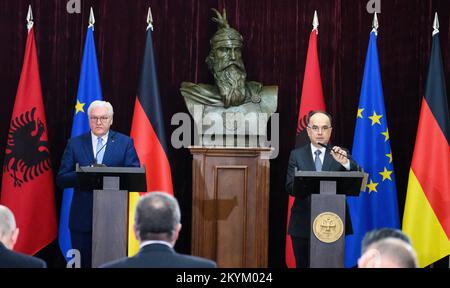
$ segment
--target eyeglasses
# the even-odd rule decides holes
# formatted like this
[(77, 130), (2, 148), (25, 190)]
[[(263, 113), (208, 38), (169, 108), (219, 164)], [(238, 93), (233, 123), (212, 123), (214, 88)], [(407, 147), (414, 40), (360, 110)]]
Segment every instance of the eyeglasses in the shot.
[(103, 124), (106, 123), (108, 121), (110, 117), (108, 116), (103, 116), (99, 117), (91, 116), (90, 119), (91, 122), (97, 123), (99, 119)]
[(329, 126), (323, 126), (321, 127), (313, 125), (314, 126), (306, 126), (314, 132), (316, 133), (320, 131), (325, 132), (326, 132), (333, 127)]

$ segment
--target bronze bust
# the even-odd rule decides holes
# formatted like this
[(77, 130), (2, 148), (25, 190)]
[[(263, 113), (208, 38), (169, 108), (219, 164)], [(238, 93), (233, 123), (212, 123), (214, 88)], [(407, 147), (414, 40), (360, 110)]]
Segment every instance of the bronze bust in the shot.
[[(266, 114), (263, 121), (265, 130), (267, 121), (271, 114), (275, 112), (277, 105), (277, 86), (263, 86), (260, 82), (246, 81), (246, 72), (241, 53), (241, 49), (243, 45), (243, 36), (236, 30), (231, 28), (227, 20), (225, 9), (221, 15), (216, 9), (212, 9), (217, 16), (211, 19), (218, 24), (218, 29), (210, 41), (211, 49), (209, 54), (206, 59), (207, 64), (214, 77), (215, 85), (205, 84), (197, 84), (189, 82), (182, 82), (180, 90), (189, 111), (196, 121), (197, 126), (202, 125), (199, 121), (203, 121), (207, 114), (212, 113), (219, 116), (223, 122), (223, 131), (218, 132), (224, 135), (234, 134), (238, 137), (252, 135), (257, 136), (262, 134), (265, 135), (267, 131), (256, 131), (250, 128), (239, 129), (239, 126), (246, 125), (241, 121), (235, 119), (235, 114), (238, 113), (245, 115), (246, 121), (258, 121), (259, 114)], [(194, 116), (194, 107), (201, 107), (202, 113), (201, 120)], [(213, 133), (218, 134), (217, 130)]]

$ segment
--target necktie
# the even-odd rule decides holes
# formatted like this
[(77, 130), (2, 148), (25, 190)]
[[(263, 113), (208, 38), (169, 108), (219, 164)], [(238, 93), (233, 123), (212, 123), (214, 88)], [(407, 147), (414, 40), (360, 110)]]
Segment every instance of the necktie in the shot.
[(321, 151), (319, 150), (317, 150), (313, 153), (315, 153), (315, 165), (316, 171), (322, 171), (322, 163), (319, 156), (321, 153)]
[(96, 148), (96, 156), (97, 164), (101, 164), (102, 162), (105, 150), (105, 147), (103, 147), (103, 139), (100, 137), (99, 136), (97, 140), (98, 140)]

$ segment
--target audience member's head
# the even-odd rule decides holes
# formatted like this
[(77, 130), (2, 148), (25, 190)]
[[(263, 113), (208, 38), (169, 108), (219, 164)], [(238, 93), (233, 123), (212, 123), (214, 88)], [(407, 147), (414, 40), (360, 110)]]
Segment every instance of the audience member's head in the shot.
[(364, 238), (362, 244), (362, 255), (358, 261), (358, 267), (363, 268), (416, 268), (418, 267), (416, 254), (411, 244), (409, 237), (400, 230), (387, 228), (376, 230), (367, 233)]
[(5, 206), (0, 205), (0, 242), (8, 248), (12, 250), (17, 240), (19, 234), (19, 230), (16, 226), (15, 218), (11, 210)]
[(365, 237), (363, 238), (361, 250), (361, 254), (363, 254), (367, 248), (368, 247), (372, 244), (380, 240), (388, 238), (396, 238), (404, 241), (410, 245), (412, 245), (410, 240), (409, 237), (400, 230), (392, 228), (380, 228), (366, 233)]
[(177, 240), (181, 226), (180, 222), (181, 216), (179, 205), (177, 200), (172, 196), (163, 192), (152, 192), (142, 197), (141, 197), (137, 204), (135, 212), (135, 219), (134, 228), (136, 236), (140, 243), (151, 240), (155, 240), (168, 242), (173, 246)]

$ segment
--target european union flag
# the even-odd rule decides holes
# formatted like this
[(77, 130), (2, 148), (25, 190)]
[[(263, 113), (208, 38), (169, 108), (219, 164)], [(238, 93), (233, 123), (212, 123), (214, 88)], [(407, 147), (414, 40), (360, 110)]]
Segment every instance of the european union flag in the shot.
[[(102, 94), (98, 69), (96, 52), (92, 25), (90, 25), (87, 30), (86, 39), (84, 49), (77, 96), (71, 133), (71, 137), (73, 137), (86, 133), (90, 130), (87, 110), (92, 101), (98, 100), (102, 100)], [(74, 191), (72, 187), (64, 190), (63, 195), (59, 227), (59, 245), (62, 252), (67, 261), (72, 257), (66, 254), (72, 248), (69, 226), (69, 216), (73, 193)]]
[(389, 134), (385, 109), (376, 40), (376, 31), (370, 33), (369, 45), (366, 60), (357, 117), (352, 153), (353, 157), (364, 169), (369, 175), (366, 191), (360, 193), (360, 197), (349, 197), (347, 202), (349, 206), (353, 227), (354, 234), (346, 237), (345, 267), (354, 267), (361, 254), (361, 242), (366, 232), (383, 227), (401, 228), (400, 226), (392, 152), (390, 147)]

